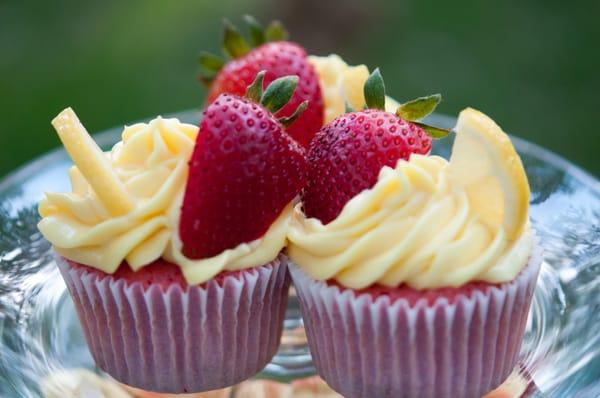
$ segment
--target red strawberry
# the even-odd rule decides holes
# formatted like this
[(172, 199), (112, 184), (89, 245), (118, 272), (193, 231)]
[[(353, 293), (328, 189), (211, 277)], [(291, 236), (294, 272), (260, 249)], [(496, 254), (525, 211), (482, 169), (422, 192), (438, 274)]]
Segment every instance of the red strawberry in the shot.
[[(226, 52), (232, 59), (226, 63), (214, 56), (205, 54), (201, 57), (201, 63), (205, 69), (216, 75), (210, 79), (211, 83), (207, 101), (212, 103), (221, 93), (228, 93), (242, 96), (259, 71), (266, 70), (265, 83), (269, 84), (278, 77), (294, 75), (299, 77), (298, 87), (288, 104), (278, 112), (278, 116), (289, 116), (305, 100), (309, 101), (308, 107), (293, 125), (287, 129), (288, 133), (302, 145), (307, 147), (314, 134), (322, 127), (324, 115), (323, 102), (317, 74), (308, 60), (306, 52), (300, 45), (288, 41), (284, 41), (285, 33), (279, 25), (271, 25), (265, 33), (255, 20), (250, 17), (246, 17), (251, 29), (253, 44), (258, 47), (252, 49), (242, 36), (226, 21), (224, 45)], [(269, 38), (277, 41), (264, 43)]]
[(395, 114), (384, 111), (385, 95), (383, 80), (377, 68), (365, 83), (365, 93), (368, 109), (343, 115), (322, 128), (317, 134), (309, 146), (308, 157), (310, 166), (308, 182), (303, 194), (304, 208), (305, 214), (310, 217), (316, 217), (324, 223), (329, 223), (337, 217), (346, 203), (363, 190), (373, 187), (383, 166), (395, 167), (399, 159), (408, 160), (411, 153), (426, 154), (431, 150), (431, 136), (443, 136), (448, 132), (415, 121), (424, 117), (432, 111), (442, 98), (438, 95), (420, 98), (402, 105)]
[[(265, 72), (261, 72), (253, 85), (248, 88), (248, 99), (223, 93), (205, 109), (195, 147), (190, 161), (189, 174), (181, 212), (180, 235), (183, 245), (183, 254), (190, 258), (204, 258), (214, 256), (241, 243), (250, 242), (263, 236), (288, 203), (294, 199), (303, 187), (307, 168), (304, 149), (295, 142), (285, 131), (283, 125), (291, 123), (306, 106), (304, 102), (290, 119), (278, 119), (273, 116), (290, 98), (296, 85), (297, 76), (277, 79), (262, 94), (262, 81)], [(249, 99), (259, 100), (260, 104)]]

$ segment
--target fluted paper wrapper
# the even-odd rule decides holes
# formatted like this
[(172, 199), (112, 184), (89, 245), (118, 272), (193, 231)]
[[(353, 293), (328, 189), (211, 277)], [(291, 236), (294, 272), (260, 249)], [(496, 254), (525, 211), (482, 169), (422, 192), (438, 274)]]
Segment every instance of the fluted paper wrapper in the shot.
[(481, 288), (470, 294), (459, 294), (452, 304), (443, 296), (430, 303), (422, 299), (411, 305), (407, 300), (400, 298), (392, 302), (388, 296), (373, 297), (368, 294), (357, 294), (351, 289), (344, 289), (311, 279), (296, 265), (290, 264), (291, 275), (299, 297), (310, 349), (318, 373), (334, 389), (347, 398), (386, 398), (468, 397), (479, 398), (500, 385), (509, 375), (516, 364), (525, 328), (530, 305), (541, 263), (541, 253), (536, 249), (528, 264), (515, 280), (508, 283)]
[(239, 275), (227, 276), (220, 281), (211, 280), (203, 285), (183, 288), (176, 283), (165, 290), (156, 285), (146, 289), (138, 282), (128, 284), (111, 276), (81, 267), (73, 267), (63, 259), (58, 259), (58, 265), (72, 297), (90, 350), (97, 366), (120, 382), (149, 391), (179, 393), (206, 391), (233, 385), (258, 373), (275, 354), (280, 340), (285, 313), (289, 283), (286, 258), (282, 255), (269, 264), (242, 271)]

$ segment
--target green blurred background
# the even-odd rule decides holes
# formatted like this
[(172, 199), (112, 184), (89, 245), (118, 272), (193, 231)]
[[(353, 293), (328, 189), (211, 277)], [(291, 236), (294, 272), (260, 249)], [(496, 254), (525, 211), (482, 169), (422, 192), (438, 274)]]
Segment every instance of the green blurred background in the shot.
[(597, 126), (600, 60), (598, 22), (600, 2), (568, 2), (552, 0), (485, 2), (476, 0), (438, 1), (431, 0), (359, 1), (326, 0), (262, 1), (170, 1), (150, 0), (86, 2), (71, 0), (58, 0), (51, 2), (16, 2), (0, 0), (0, 177), (59, 144), (48, 122), (64, 107), (72, 105), (90, 132), (96, 132), (134, 120), (201, 106), (205, 91), (197, 82), (197, 55), (201, 49), (218, 50), (223, 16), (238, 22), (244, 13), (252, 13), (264, 22), (272, 18), (282, 19), (295, 40), (304, 44), (310, 53), (322, 55), (337, 52), (350, 62), (382, 67), (389, 94), (401, 100), (440, 91), (445, 99), (439, 109), (442, 113), (455, 114), (465, 106), (472, 105), (491, 115), (507, 130), (559, 153), (597, 176), (600, 172), (600, 142)]

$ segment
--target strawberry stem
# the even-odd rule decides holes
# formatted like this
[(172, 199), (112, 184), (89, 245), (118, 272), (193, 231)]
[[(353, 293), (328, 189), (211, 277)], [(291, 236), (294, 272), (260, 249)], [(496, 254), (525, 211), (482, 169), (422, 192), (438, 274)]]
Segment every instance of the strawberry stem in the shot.
[(434, 111), (438, 104), (441, 102), (442, 98), (441, 94), (435, 94), (429, 96), (421, 97), (401, 104), (396, 111), (396, 115), (407, 121), (414, 121), (421, 120)]
[(289, 35), (285, 29), (280, 21), (274, 19), (268, 26), (265, 33), (266, 40), (269, 42), (274, 41), (280, 41), (287, 40)]
[(348, 101), (345, 101), (345, 113), (351, 113), (356, 111)]
[(253, 16), (249, 15), (245, 15), (243, 18), (248, 26), (250, 35), (250, 42), (253, 48), (261, 45), (266, 42), (265, 29)]
[(211, 85), (215, 78), (215, 76), (212, 76), (200, 74), (199, 76), (198, 74), (198, 81), (204, 86), (208, 88)]
[(245, 38), (242, 36), (233, 24), (225, 19), (223, 23), (224, 23), (224, 29), (223, 50), (229, 57), (234, 59), (243, 56), (248, 53), (251, 49)]
[(400, 105), (396, 111), (397, 116), (416, 125), (421, 128), (433, 139), (439, 139), (444, 138), (450, 134), (450, 130), (429, 125), (418, 121), (424, 118), (433, 112), (442, 99), (441, 94), (434, 94), (428, 96), (420, 97), (404, 103)]
[(199, 62), (201, 66), (202, 71), (198, 77), (198, 79), (204, 86), (209, 87), (224, 64), (225, 63), (224, 59), (210, 53), (202, 52), (199, 56)]
[[(250, 43), (244, 37), (232, 23), (226, 19), (223, 20), (224, 30), (223, 37), (222, 50), (226, 58), (233, 59), (241, 57), (245, 55), (253, 49), (269, 41), (278, 41), (287, 40), (288, 34), (280, 21), (272, 21), (265, 29), (256, 18), (245, 14), (244, 19), (249, 29), (250, 37)], [(203, 85), (208, 87), (225, 64), (226, 60), (213, 54), (205, 53), (201, 53), (199, 61), (203, 70), (198, 79)]]
[(441, 139), (447, 137), (451, 132), (451, 130), (441, 128), (433, 126), (419, 122), (411, 122), (413, 123), (421, 128), (433, 139)]
[(281, 124), (285, 127), (287, 127), (293, 123), (306, 109), (308, 106), (309, 101), (305, 100), (297, 107), (293, 114), (288, 117), (282, 117), (278, 119)]
[(376, 68), (370, 75), (367, 79), (364, 85), (364, 94), (366, 105), (368, 109), (372, 109), (385, 110), (385, 87), (383, 79), (381, 74), (379, 68)]
[(199, 62), (201, 66), (205, 71), (215, 73), (219, 71), (225, 64), (225, 60), (222, 58), (213, 54), (206, 52), (201, 52), (199, 56)]
[(260, 103), (261, 99), (263, 95), (263, 83), (266, 72), (267, 71), (263, 70), (256, 75), (255, 79), (252, 84), (248, 86), (246, 92), (245, 97), (252, 101), (257, 102), (255, 103)]
[(298, 82), (298, 76), (285, 76), (274, 80), (274, 81), (267, 87), (262, 96), (260, 103), (267, 109), (274, 114), (286, 105), (292, 97)]

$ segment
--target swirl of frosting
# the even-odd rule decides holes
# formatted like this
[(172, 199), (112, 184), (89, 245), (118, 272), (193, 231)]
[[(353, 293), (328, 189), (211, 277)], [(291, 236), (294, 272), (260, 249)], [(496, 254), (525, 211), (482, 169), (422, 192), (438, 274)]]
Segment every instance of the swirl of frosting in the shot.
[[(105, 155), (108, 162), (107, 166), (122, 184), (126, 196), (133, 204), (130, 209), (115, 215), (94, 189), (93, 181), (88, 181), (77, 166), (73, 166), (69, 172), (72, 189), (71, 193), (47, 193), (39, 206), (39, 212), (42, 217), (38, 227), (41, 232), (52, 244), (57, 253), (69, 259), (101, 270), (112, 274), (125, 260), (134, 271), (162, 257), (180, 266), (188, 283), (193, 284), (202, 283), (224, 270), (235, 270), (261, 265), (274, 259), (285, 245), (286, 234), (292, 211), (291, 204), (286, 208), (263, 237), (252, 242), (241, 244), (214, 257), (197, 260), (187, 259), (181, 252), (181, 243), (178, 236), (180, 210), (188, 173), (188, 161), (194, 149), (198, 126), (181, 123), (176, 119), (165, 119), (158, 117), (147, 124), (141, 123), (126, 127), (122, 134), (122, 141), (118, 143)], [(95, 174), (88, 178), (103, 178)]]
[(310, 276), (319, 280), (333, 279), (344, 286), (359, 289), (375, 284), (392, 287), (404, 284), (417, 289), (460, 286), (470, 281), (481, 281), (496, 283), (512, 280), (526, 264), (533, 245), (533, 237), (529, 227), (515, 243), (507, 241), (502, 227), (491, 227), (482, 222), (471, 209), (465, 191), (451, 185), (447, 173), (448, 161), (440, 157), (413, 154), (409, 161), (400, 160), (395, 168), (383, 167), (373, 188), (363, 191), (348, 202), (336, 219), (325, 226), (316, 218), (305, 218), (299, 205), (295, 208), (288, 236), (290, 257)]

